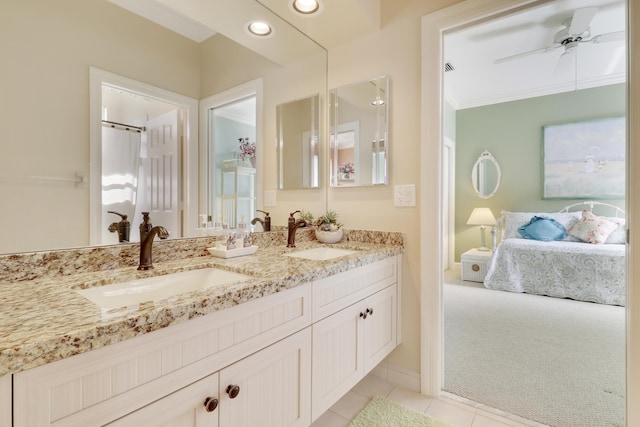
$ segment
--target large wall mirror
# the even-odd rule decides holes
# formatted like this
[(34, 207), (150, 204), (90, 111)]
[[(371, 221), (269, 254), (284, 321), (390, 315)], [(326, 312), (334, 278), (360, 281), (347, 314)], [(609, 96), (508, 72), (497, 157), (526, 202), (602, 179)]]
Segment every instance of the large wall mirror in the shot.
[[(90, 212), (92, 199), (101, 199), (104, 185), (92, 178), (92, 171), (99, 163), (90, 151), (90, 136), (101, 131), (101, 105), (97, 105), (97, 124), (92, 123), (96, 111), (90, 111), (90, 68), (96, 69), (197, 101), (260, 78), (263, 85), (262, 105), (255, 107), (258, 120), (254, 134), (243, 129), (228, 137), (237, 147), (240, 136), (256, 143), (256, 190), (265, 177), (275, 177), (276, 164), (274, 135), (276, 104), (317, 92), (326, 93), (326, 50), (255, 0), (213, 0), (206, 2), (191, 0), (150, 0), (143, 3), (129, 0), (58, 0), (29, 0), (24, 2), (1, 2), (0, 23), (6, 36), (0, 39), (4, 60), (0, 65), (3, 93), (0, 103), (0, 125), (5, 141), (0, 149), (0, 197), (5, 207), (0, 218), (0, 253), (9, 253), (79, 247), (96, 244), (118, 244), (118, 233), (105, 232), (100, 240), (90, 241), (90, 230), (95, 222), (101, 228), (121, 218), (114, 213), (95, 221)], [(176, 140), (177, 155), (168, 165), (178, 181), (166, 188), (179, 210), (179, 221), (172, 229), (172, 238), (196, 236), (200, 213), (212, 214), (207, 192), (203, 185), (208, 179), (208, 158), (198, 128), (191, 125), (202, 122), (197, 111), (178, 112), (178, 123), (185, 124)], [(266, 19), (277, 26), (274, 36), (264, 41), (248, 36), (243, 25), (256, 18)], [(141, 218), (136, 217), (143, 207), (118, 205), (118, 209), (130, 209), (131, 238), (137, 234)], [(147, 128), (146, 121), (158, 114), (141, 112), (128, 124)], [(118, 92), (118, 84), (109, 87), (109, 96), (131, 98), (135, 91)], [(154, 17), (172, 15), (171, 29), (154, 22)], [(127, 183), (116, 183), (110, 194), (131, 190)], [(165, 220), (158, 214), (151, 214), (154, 224), (161, 225)], [(116, 107), (109, 107), (106, 116), (116, 119)], [(147, 147), (142, 136), (142, 143), (136, 142), (134, 147)], [(132, 169), (142, 169), (133, 161)], [(275, 188), (275, 182), (269, 182), (269, 188)]]
[(321, 115), (319, 93), (306, 98), (279, 104), (276, 109), (277, 137), (278, 188), (284, 190), (293, 189), (318, 188), (319, 184), (320, 146), (321, 139), (320, 134), (320, 123)]
[(380, 76), (375, 78), (330, 90), (330, 130), (329, 155), (330, 183), (331, 187), (386, 185), (389, 147), (388, 127), (389, 82), (387, 76)]

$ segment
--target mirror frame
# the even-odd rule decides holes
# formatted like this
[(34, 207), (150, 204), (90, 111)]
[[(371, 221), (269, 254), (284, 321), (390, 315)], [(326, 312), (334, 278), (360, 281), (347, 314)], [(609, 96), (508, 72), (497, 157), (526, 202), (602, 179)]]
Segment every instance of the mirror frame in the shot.
[[(329, 186), (333, 188), (349, 188), (388, 185), (389, 163), (389, 123), (390, 81), (388, 75), (384, 74), (372, 78), (331, 89), (329, 93), (330, 105), (330, 114), (328, 150), (327, 162), (328, 166)], [(369, 103), (376, 108), (376, 121), (373, 144), (377, 144), (378, 148), (375, 152), (384, 154), (384, 168), (381, 178), (379, 172), (376, 177), (382, 179), (378, 182), (373, 182), (365, 184), (361, 184), (357, 176), (354, 177), (354, 183), (340, 185), (338, 176), (337, 165), (333, 166), (334, 158), (332, 154), (333, 146), (332, 141), (337, 141), (339, 133), (346, 128), (358, 135), (356, 144), (361, 145), (360, 137), (361, 133), (360, 117), (355, 117), (342, 123), (338, 122), (338, 101), (340, 97), (339, 91), (359, 85), (375, 82), (376, 91), (374, 100)], [(372, 158), (371, 163), (372, 174), (375, 166)], [(382, 103), (376, 102), (382, 99)], [(385, 93), (382, 98), (381, 93)], [(379, 146), (382, 141), (382, 147)]]
[[(493, 197), (498, 190), (501, 182), (501, 169), (496, 159), (489, 151), (485, 150), (480, 155), (474, 164), (472, 168), (471, 178), (473, 187), (476, 193), (480, 198), (487, 199)], [(483, 182), (478, 182), (479, 178), (479, 175), (483, 174), (482, 168), (483, 168), (484, 161), (488, 161), (495, 166), (497, 175), (495, 187), (493, 189), (488, 195), (481, 192), (481, 186), (483, 186)]]

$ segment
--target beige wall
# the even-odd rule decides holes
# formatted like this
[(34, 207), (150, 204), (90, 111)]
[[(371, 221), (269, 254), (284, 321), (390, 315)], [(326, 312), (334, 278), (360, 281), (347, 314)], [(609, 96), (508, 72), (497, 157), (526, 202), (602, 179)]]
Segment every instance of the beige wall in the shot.
[(407, 240), (403, 269), (403, 344), (388, 358), (389, 362), (414, 371), (420, 371), (420, 313), (419, 309), (420, 281), (420, 240), (419, 236), (420, 226), (435, 227), (435, 224), (421, 224), (418, 207), (393, 207), (393, 185), (418, 184), (420, 173), (420, 78), (421, 57), (420, 40), (422, 16), (458, 2), (454, 0), (415, 1), (385, 24), (380, 32), (329, 50), (329, 89), (385, 74), (390, 78), (389, 140), (390, 146), (389, 185), (381, 187), (341, 188), (328, 189), (328, 207), (337, 211), (345, 227), (405, 232)]

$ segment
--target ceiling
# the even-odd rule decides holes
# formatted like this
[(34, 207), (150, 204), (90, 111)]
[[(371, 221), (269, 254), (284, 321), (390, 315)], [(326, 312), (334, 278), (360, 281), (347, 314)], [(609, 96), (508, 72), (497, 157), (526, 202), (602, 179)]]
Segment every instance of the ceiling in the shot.
[[(564, 64), (564, 60), (571, 56), (563, 57), (563, 65), (556, 70), (560, 57), (566, 50), (558, 43), (554, 43), (554, 34), (565, 27), (563, 23), (572, 18), (576, 9), (594, 6), (598, 8), (589, 24), (590, 32), (582, 34), (583, 40), (590, 40), (597, 35), (625, 30), (626, 17), (624, 0), (558, 0), (508, 16), (446, 34), (444, 45), (444, 61), (453, 65), (454, 71), (445, 72), (445, 97), (457, 110), (508, 101), (624, 82), (626, 66), (625, 41), (621, 40), (598, 43), (580, 42), (575, 52), (576, 62)], [(495, 64), (495, 60), (531, 51), (537, 52)], [(543, 52), (538, 49), (552, 47), (550, 51)]]
[[(554, 0), (510, 15), (447, 33), (444, 42), (444, 61), (452, 65), (454, 70), (445, 73), (445, 98), (457, 109), (461, 109), (617, 83), (625, 82), (626, 56), (624, 39), (597, 44), (587, 42), (597, 35), (624, 31), (626, 21), (625, 0)], [(378, 31), (413, 0), (322, 0), (324, 7), (320, 16), (300, 17), (289, 10), (289, 0), (219, 0), (204, 2), (193, 0), (108, 0), (117, 4), (198, 42), (220, 32), (278, 63), (284, 63), (298, 57), (309, 45), (292, 46), (289, 52), (282, 51), (282, 44), (273, 39), (287, 40), (287, 46), (302, 38), (288, 33), (299, 29), (324, 48), (328, 49)], [(571, 55), (565, 55), (562, 60), (573, 58), (573, 62), (556, 70), (560, 58), (566, 49), (553, 39), (556, 33), (569, 25), (575, 11), (586, 7), (598, 7), (594, 15), (585, 22), (583, 29), (590, 28), (580, 35), (583, 40)], [(270, 40), (247, 39), (241, 28), (249, 19), (263, 15), (263, 4), (276, 22), (277, 36)], [(495, 60), (526, 52), (539, 50), (550, 46), (549, 51), (519, 57), (497, 64)], [(295, 27), (283, 25), (285, 20)]]

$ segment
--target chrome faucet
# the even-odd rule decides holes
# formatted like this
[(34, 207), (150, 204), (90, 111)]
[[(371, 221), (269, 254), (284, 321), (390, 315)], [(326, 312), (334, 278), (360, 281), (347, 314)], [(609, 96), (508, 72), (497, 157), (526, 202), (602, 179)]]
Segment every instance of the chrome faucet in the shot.
[(156, 233), (161, 239), (165, 239), (170, 235), (164, 226), (156, 226), (150, 229), (141, 243), (140, 248), (140, 263), (137, 270), (146, 270), (153, 269), (152, 260), (152, 246)]
[(291, 213), (288, 221), (288, 232), (287, 247), (295, 247), (295, 234), (298, 228), (302, 227), (306, 227), (308, 223), (305, 219), (301, 219), (295, 220), (294, 214), (301, 212), (298, 210)]
[(254, 225), (258, 222), (262, 225), (262, 228), (264, 232), (270, 231), (271, 227), (271, 217), (269, 216), (269, 212), (266, 212), (261, 210), (257, 210), (255, 211), (260, 212), (265, 214), (264, 220), (258, 217), (255, 218), (251, 220), (251, 224)]

